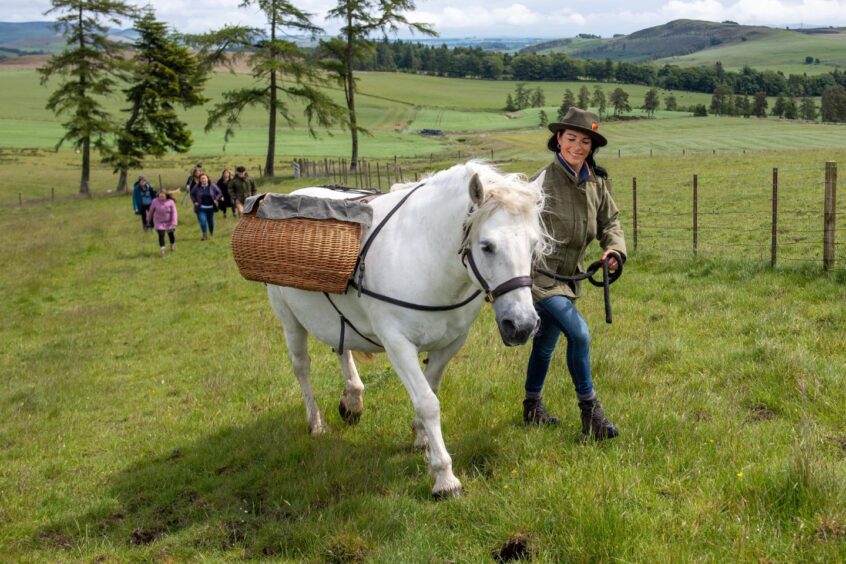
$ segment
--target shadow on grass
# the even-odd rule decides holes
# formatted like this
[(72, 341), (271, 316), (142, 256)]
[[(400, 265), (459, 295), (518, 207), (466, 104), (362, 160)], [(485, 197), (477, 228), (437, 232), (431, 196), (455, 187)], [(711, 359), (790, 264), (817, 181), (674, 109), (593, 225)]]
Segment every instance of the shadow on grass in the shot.
[[(86, 549), (93, 539), (98, 546), (111, 546), (119, 553), (170, 539), (183, 551), (215, 554), (237, 549), (242, 556), (257, 558), (279, 555), (298, 556), (338, 551), (338, 539), (350, 538), (353, 544), (364, 542), (357, 534), (373, 535), (383, 541), (405, 534), (406, 521), (384, 510), (385, 506), (430, 502), (430, 484), (421, 454), (410, 449), (411, 440), (401, 445), (391, 435), (364, 436), (363, 429), (334, 429), (321, 437), (311, 438), (306, 431), (302, 410), (291, 407), (288, 411), (265, 417), (248, 426), (227, 428), (189, 444), (139, 460), (108, 479), (101, 505), (83, 514), (48, 525), (36, 533), (34, 543), (48, 550)], [(384, 499), (396, 496), (398, 503)]]

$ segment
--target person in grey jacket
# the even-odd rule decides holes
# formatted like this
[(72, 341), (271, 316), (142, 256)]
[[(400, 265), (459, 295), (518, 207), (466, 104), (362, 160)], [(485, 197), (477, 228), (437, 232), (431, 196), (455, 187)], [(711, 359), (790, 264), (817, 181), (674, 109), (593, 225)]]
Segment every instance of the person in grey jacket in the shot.
[[(617, 255), (624, 260), (626, 256), (626, 246), (606, 171), (595, 163), (594, 156), (597, 148), (607, 145), (605, 137), (598, 133), (599, 117), (594, 113), (571, 107), (561, 123), (553, 123), (548, 126), (553, 134), (546, 145), (556, 156), (545, 169), (543, 188), (547, 200), (542, 219), (554, 241), (554, 250), (547, 258), (542, 269), (560, 276), (571, 277), (584, 272), (584, 255), (589, 244), (597, 238), (603, 248), (602, 261), (607, 259), (610, 270), (618, 269)], [(586, 322), (574, 304), (580, 293), (580, 282), (558, 280), (535, 270), (532, 291), (541, 325), (534, 338), (526, 375), (523, 415), (525, 424), (542, 425), (558, 425), (561, 419), (548, 413), (542, 399), (542, 390), (554, 350), (561, 332), (567, 339), (566, 364), (574, 386), (581, 414), (582, 434), (599, 440), (617, 437), (618, 430), (606, 417), (594, 391), (590, 362), (590, 333)]]

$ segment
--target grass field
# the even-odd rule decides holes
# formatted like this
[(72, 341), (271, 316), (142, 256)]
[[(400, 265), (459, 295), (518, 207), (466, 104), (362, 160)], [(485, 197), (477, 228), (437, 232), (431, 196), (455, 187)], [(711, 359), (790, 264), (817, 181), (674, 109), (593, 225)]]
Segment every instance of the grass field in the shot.
[[(201, 243), (195, 217), (182, 205), (176, 253), (160, 259), (154, 235), (141, 232), (126, 195), (15, 206), (19, 191), (32, 198), (73, 195), (78, 181), (78, 155), (4, 145), (0, 158), (9, 179), (0, 188), (0, 229), (6, 236), (0, 335), (0, 561), (55, 562), (198, 561), (483, 562), (523, 546), (536, 561), (810, 561), (846, 561), (846, 347), (846, 237), (838, 237), (836, 270), (821, 271), (823, 162), (846, 162), (846, 140), (841, 127), (780, 121), (664, 116), (660, 119), (605, 123), (602, 130), (612, 143), (598, 158), (610, 171), (623, 225), (632, 250), (631, 177), (638, 177), (639, 246), (613, 290), (614, 325), (604, 324), (601, 292), (589, 287), (579, 305), (591, 326), (593, 378), (608, 413), (622, 434), (607, 444), (579, 443), (577, 410), (562, 351), (557, 351), (545, 391), (546, 403), (566, 421), (560, 429), (524, 429), (519, 420), (528, 347), (504, 348), (487, 306), (448, 370), (441, 393), (444, 436), (466, 496), (443, 503), (431, 501), (425, 463), (410, 447), (412, 407), (384, 355), (361, 365), (366, 408), (359, 426), (347, 428), (334, 408), (343, 388), (335, 354), (313, 341), (313, 388), (332, 430), (317, 440), (308, 436), (302, 399), (263, 286), (240, 278), (228, 247), (234, 220), (219, 217), (215, 239)], [(363, 139), (366, 155), (386, 135), (382, 158), (405, 153), (409, 172), (419, 173), (457, 163), (456, 153), (487, 155), (492, 148), (506, 170), (532, 173), (548, 161), (544, 131), (528, 126), (496, 128), (485, 106), (501, 95), (477, 81), (431, 82), (386, 84), (388, 75), (364, 75), (361, 88), (393, 100), (369, 97), (367, 116), (378, 136)], [(264, 160), (260, 141), (223, 154), (213, 141), (197, 141), (202, 150), (153, 162), (143, 172), (177, 186), (198, 159), (213, 172), (242, 161), (253, 169)], [(768, 267), (771, 168), (780, 167), (781, 232), (778, 267)], [(295, 156), (343, 155), (346, 141), (341, 135), (282, 149), (279, 162)], [(38, 121), (38, 105), (21, 96), (17, 113), (0, 103), (3, 127), (19, 114), (23, 138)], [(691, 249), (691, 182), (698, 174), (701, 212), (698, 256)], [(294, 180), (283, 165), (280, 178), (261, 182), (260, 190), (284, 191), (326, 179)], [(421, 127), (416, 120), (457, 131), (434, 141), (404, 132)], [(94, 189), (113, 187), (112, 172), (95, 166)], [(238, 78), (225, 75), (214, 79), (220, 92)], [(837, 218), (846, 217), (842, 196)]]
[[(593, 331), (593, 368), (598, 389), (622, 436), (606, 445), (579, 444), (575, 401), (559, 350), (546, 389), (547, 404), (566, 419), (560, 430), (525, 429), (518, 423), (527, 347), (505, 348), (499, 341), (490, 308), (485, 308), (466, 345), (451, 365), (441, 392), (445, 438), (467, 495), (445, 503), (432, 502), (423, 459), (410, 449), (412, 411), (405, 392), (383, 356), (361, 366), (367, 408), (359, 426), (348, 429), (333, 409), (342, 388), (334, 354), (324, 345), (312, 346), (315, 391), (332, 431), (318, 440), (308, 437), (300, 393), (286, 359), (281, 331), (267, 303), (263, 286), (240, 279), (227, 243), (234, 221), (220, 219), (215, 240), (200, 243), (196, 222), (183, 206), (176, 253), (161, 259), (152, 235), (141, 232), (125, 198), (104, 198), (5, 211), (0, 218), (8, 247), (0, 328), (3, 420), (0, 432), (0, 558), (12, 561), (148, 561), (223, 560), (424, 562), (488, 560), (510, 541), (524, 543), (537, 561), (679, 560), (736, 561), (837, 561), (846, 558), (846, 428), (844, 424), (846, 352), (842, 344), (846, 297), (844, 272), (825, 277), (815, 265), (770, 270), (755, 263), (703, 258), (668, 261), (656, 246), (634, 254), (613, 293), (615, 324), (604, 325), (600, 292), (590, 289), (580, 303)], [(650, 206), (674, 200), (673, 188), (657, 187)], [(721, 161), (737, 171), (753, 166), (739, 158)], [(671, 174), (668, 163), (651, 165), (655, 176)], [(622, 159), (614, 168), (622, 174), (638, 161)]]
[[(682, 66), (713, 65), (714, 61), (720, 61), (726, 70), (739, 71), (746, 65), (761, 71), (765, 70), (782, 71), (785, 75), (794, 74), (804, 74), (815, 75), (846, 67), (846, 33), (824, 34), (807, 34), (784, 30), (775, 31), (771, 34), (755, 41), (715, 47), (687, 55), (656, 60), (655, 64), (676, 64)], [(807, 55), (820, 60), (819, 64), (807, 65), (803, 63)]]

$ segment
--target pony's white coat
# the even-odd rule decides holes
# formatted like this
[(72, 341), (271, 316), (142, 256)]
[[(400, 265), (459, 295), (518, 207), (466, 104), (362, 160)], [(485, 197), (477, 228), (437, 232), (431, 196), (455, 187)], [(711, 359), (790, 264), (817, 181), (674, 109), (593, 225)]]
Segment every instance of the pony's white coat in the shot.
[[(375, 292), (412, 303), (430, 305), (458, 304), (480, 287), (468, 266), (462, 263), (460, 254), (467, 225), (468, 244), (481, 274), (491, 289), (511, 278), (530, 275), (533, 257), (546, 251), (549, 239), (539, 219), (543, 204), (542, 177), (529, 184), (521, 175), (504, 175), (484, 163), (472, 161), (435, 174), (421, 181), (425, 182), (387, 222), (366, 256), (364, 286)], [(356, 420), (362, 409), (363, 387), (350, 351), (379, 351), (383, 348), (408, 392), (415, 409), (415, 446), (429, 449), (429, 468), (435, 482), (432, 493), (438, 496), (459, 495), (462, 486), (452, 471), (452, 464), (441, 433), (439, 400), (436, 396), (447, 363), (464, 343), (470, 326), (483, 304), (482, 295), (461, 308), (440, 312), (417, 311), (356, 294), (352, 288), (345, 295), (331, 295), (332, 300), (357, 330), (383, 347), (376, 347), (348, 327), (345, 332), (344, 352), (340, 357), (345, 386), (340, 408), (342, 413)], [(342, 325), (339, 316), (322, 293), (269, 285), (268, 292), (272, 306), (284, 327), (290, 360), (303, 391), (310, 431), (317, 436), (327, 429), (312, 392), (309, 379), (310, 361), (307, 350), (307, 333), (338, 349)], [(538, 321), (528, 286), (501, 295), (493, 305), (501, 336), (508, 345), (524, 343), (534, 332)], [(371, 203), (374, 211), (373, 226), (362, 234), (365, 242), (371, 231), (417, 183), (400, 185)], [(308, 188), (295, 193), (332, 198), (348, 197), (345, 193), (319, 188)], [(417, 356), (422, 351), (428, 352), (428, 363), (422, 371)], [(481, 180), (482, 194), (471, 189), (474, 174)]]

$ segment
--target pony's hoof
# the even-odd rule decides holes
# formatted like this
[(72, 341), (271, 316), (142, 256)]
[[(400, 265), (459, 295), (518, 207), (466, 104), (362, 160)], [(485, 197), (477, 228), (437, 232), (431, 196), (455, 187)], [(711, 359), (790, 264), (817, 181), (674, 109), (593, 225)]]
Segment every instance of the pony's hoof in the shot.
[(309, 432), (312, 437), (317, 437), (322, 435), (326, 433), (328, 429), (322, 422), (314, 425), (309, 425)]
[(354, 425), (358, 423), (361, 416), (361, 412), (353, 412), (347, 409), (342, 399), (340, 402), (338, 407), (340, 416), (346, 423), (350, 425)]
[(435, 501), (442, 501), (450, 499), (460, 498), (463, 494), (462, 486), (459, 484), (451, 488), (440, 490), (433, 490), (432, 494)]

